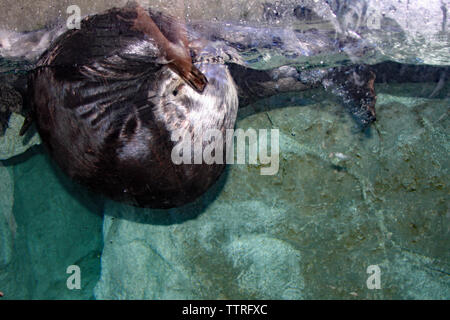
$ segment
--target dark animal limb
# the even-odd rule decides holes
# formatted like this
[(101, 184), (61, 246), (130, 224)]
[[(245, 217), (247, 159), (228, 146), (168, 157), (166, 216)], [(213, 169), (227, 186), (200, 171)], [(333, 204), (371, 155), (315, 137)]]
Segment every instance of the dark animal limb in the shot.
[(233, 77), (239, 89), (238, 92), (240, 100), (240, 105), (244, 106), (257, 100), (285, 92), (302, 91), (323, 85), (325, 89), (331, 92), (340, 98), (343, 105), (352, 115), (360, 126), (364, 128), (368, 126), (376, 120), (375, 106), (376, 100), (376, 96), (374, 88), (375, 74), (366, 66), (359, 66), (343, 67), (320, 70), (313, 70), (299, 71), (294, 67), (290, 66), (286, 66), (267, 71), (265, 70), (252, 70), (235, 64), (229, 66)]

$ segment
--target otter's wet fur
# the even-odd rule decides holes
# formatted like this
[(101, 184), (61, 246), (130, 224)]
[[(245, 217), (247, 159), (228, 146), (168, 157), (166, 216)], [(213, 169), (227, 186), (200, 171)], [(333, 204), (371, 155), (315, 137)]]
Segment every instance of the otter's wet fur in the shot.
[[(28, 89), (19, 75), (16, 82), (10, 75), (1, 75), (0, 81), (12, 84), (3, 88), (6, 93), (16, 91), (20, 92), (24, 99), (22, 114), (26, 115), (32, 106), (32, 117), (26, 117), (25, 129), (33, 117), (44, 142), (55, 160), (70, 176), (95, 190), (116, 199), (131, 202), (135, 205), (164, 208), (179, 206), (191, 201), (206, 191), (222, 172), (224, 165), (174, 165), (169, 156), (174, 144), (169, 137), (174, 130), (181, 129), (193, 134), (197, 130), (210, 128), (224, 130), (234, 127), (237, 105), (237, 94), (241, 106), (263, 98), (285, 92), (307, 90), (321, 85), (340, 98), (343, 104), (364, 131), (376, 120), (374, 82), (398, 81), (403, 82), (441, 82), (447, 78), (448, 68), (401, 65), (388, 62), (370, 66), (352, 66), (304, 70), (288, 64), (269, 70), (254, 70), (240, 59), (254, 45), (271, 48), (278, 52), (288, 45), (292, 37), (272, 43), (274, 33), (279, 35), (280, 30), (253, 29), (240, 26), (219, 26), (209, 23), (188, 25), (185, 39), (179, 34), (180, 26), (173, 18), (148, 10), (149, 14), (158, 27), (162, 37), (169, 42), (168, 49), (158, 45), (161, 35), (155, 38), (133, 28), (138, 13), (129, 8), (115, 9), (83, 19), (81, 30), (66, 31), (62, 28), (35, 31), (24, 34), (0, 30), (0, 56), (19, 62), (24, 58), (32, 63)], [(306, 56), (320, 55), (324, 51), (333, 54), (342, 50), (334, 41), (326, 41), (326, 35), (312, 31), (298, 33), (290, 45), (298, 45), (298, 49), (309, 48)], [(0, 135), (6, 130), (10, 113), (18, 109), (12, 104), (0, 113)], [(181, 64), (168, 60), (167, 52), (173, 44), (181, 50)], [(183, 58), (190, 47), (192, 58)], [(191, 74), (192, 66), (198, 71)]]
[[(132, 20), (137, 18), (134, 10), (127, 8), (110, 10), (105, 13), (86, 18), (82, 22), (81, 29), (68, 31), (59, 37), (41, 57), (36, 68), (30, 75), (28, 89), (30, 102), (39, 134), (54, 160), (70, 177), (96, 191), (115, 199), (143, 207), (164, 208), (176, 207), (192, 201), (202, 194), (218, 179), (224, 168), (224, 164), (174, 164), (171, 158), (172, 149), (177, 142), (171, 141), (171, 134), (176, 130), (187, 132), (195, 139), (199, 138), (201, 132), (210, 129), (226, 130), (234, 127), (238, 105), (238, 97), (234, 82), (226, 66), (222, 64), (200, 63), (194, 64), (208, 80), (201, 93), (191, 86), (165, 61), (161, 46), (150, 36), (132, 28)], [(155, 20), (156, 25), (171, 22)], [(161, 14), (153, 19), (165, 19)]]

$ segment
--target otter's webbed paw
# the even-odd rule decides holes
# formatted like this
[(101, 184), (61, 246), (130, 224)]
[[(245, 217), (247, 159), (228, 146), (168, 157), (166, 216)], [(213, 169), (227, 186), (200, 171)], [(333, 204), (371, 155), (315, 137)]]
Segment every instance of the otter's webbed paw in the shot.
[(364, 129), (371, 125), (376, 119), (376, 113), (375, 109), (376, 99), (376, 95), (374, 87), (375, 79), (376, 78), (375, 73), (371, 71), (369, 67), (364, 65), (359, 65), (357, 66), (334, 68), (322, 81), (323, 86), (334, 94), (341, 98), (344, 105), (354, 118), (359, 125)]

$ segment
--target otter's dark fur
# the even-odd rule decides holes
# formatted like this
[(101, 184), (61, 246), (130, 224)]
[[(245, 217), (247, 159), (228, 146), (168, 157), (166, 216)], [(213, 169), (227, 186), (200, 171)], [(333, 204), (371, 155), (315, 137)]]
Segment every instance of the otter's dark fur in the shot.
[[(69, 176), (94, 190), (117, 200), (126, 201), (139, 206), (162, 208), (179, 206), (192, 201), (207, 190), (219, 177), (224, 168), (224, 164), (189, 164), (175, 165), (171, 159), (171, 153), (175, 143), (171, 139), (171, 134), (176, 130), (183, 130), (192, 135), (206, 129), (218, 129), (223, 132), (234, 127), (238, 103), (237, 90), (226, 66), (222, 64), (196, 64), (194, 68), (207, 78), (207, 83), (201, 92), (184, 80), (168, 61), (164, 61), (165, 54), (160, 44), (150, 35), (133, 28), (133, 19), (138, 19), (134, 9), (112, 9), (103, 14), (92, 16), (82, 21), (81, 29), (66, 32), (43, 54), (29, 79), (29, 99), (40, 136), (54, 159)], [(153, 19), (164, 19), (161, 15)]]

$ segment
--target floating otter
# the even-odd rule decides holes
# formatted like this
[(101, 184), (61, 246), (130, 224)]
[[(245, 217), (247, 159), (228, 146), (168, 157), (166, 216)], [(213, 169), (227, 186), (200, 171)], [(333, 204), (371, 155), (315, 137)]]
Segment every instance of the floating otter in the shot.
[[(217, 179), (224, 168), (224, 164), (191, 164), (175, 165), (171, 159), (171, 153), (175, 143), (170, 137), (175, 130), (185, 131), (194, 139), (199, 139), (201, 130), (216, 129), (223, 131), (234, 127), (238, 105), (238, 97), (234, 82), (226, 66), (222, 64), (204, 63), (192, 63), (188, 44), (176, 22), (162, 15), (150, 15), (140, 7), (128, 7), (120, 9), (111, 9), (105, 13), (89, 17), (82, 21), (81, 29), (67, 31), (41, 56), (34, 71), (30, 74), (28, 94), (38, 131), (53, 158), (70, 177), (94, 190), (117, 200), (130, 202), (135, 205), (145, 207), (168, 208), (182, 205), (193, 200), (206, 191)], [(165, 29), (159, 29), (157, 25), (164, 25)]]
[[(204, 131), (211, 129), (223, 132), (234, 127), (239, 98), (244, 103), (281, 92), (307, 89), (325, 81), (329, 87), (340, 82), (339, 91), (345, 99), (354, 102), (349, 110), (366, 126), (375, 120), (373, 81), (375, 76), (365, 68), (324, 72), (308, 79), (308, 73), (301, 74), (295, 67), (284, 66), (270, 71), (248, 69), (230, 47), (217, 46), (214, 42), (188, 38), (185, 28), (173, 18), (132, 5), (120, 9), (114, 8), (104, 13), (88, 17), (82, 21), (80, 30), (68, 30), (60, 35), (40, 57), (34, 70), (30, 72), (26, 97), (31, 110), (30, 118), (36, 123), (38, 131), (51, 156), (70, 177), (93, 190), (114, 199), (143, 207), (166, 208), (180, 206), (192, 201), (202, 194), (218, 179), (224, 168), (224, 163), (175, 165), (170, 156), (176, 143), (172, 138), (174, 132), (186, 132), (194, 145)], [(365, 77), (355, 91), (354, 72), (361, 72)], [(228, 146), (225, 141), (201, 142), (203, 148), (211, 143), (221, 143), (224, 153)]]

